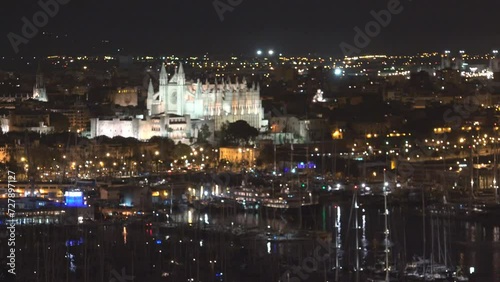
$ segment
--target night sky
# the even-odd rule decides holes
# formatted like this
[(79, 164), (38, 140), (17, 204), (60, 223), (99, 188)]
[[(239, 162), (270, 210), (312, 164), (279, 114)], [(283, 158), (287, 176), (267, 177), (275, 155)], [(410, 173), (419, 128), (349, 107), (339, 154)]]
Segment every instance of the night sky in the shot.
[[(115, 53), (119, 47), (124, 54), (166, 54), (195, 55), (207, 52), (214, 54), (231, 54), (252, 53), (259, 48), (271, 48), (285, 54), (303, 54), (312, 53), (332, 55), (341, 55), (339, 44), (344, 41), (351, 44), (355, 35), (354, 26), (364, 27), (372, 18), (369, 11), (386, 9), (389, 1), (373, 0), (347, 0), (341, 1), (329, 0), (244, 0), (230, 12), (226, 12), (222, 23), (211, 0), (64, 0), (70, 3), (61, 6), (59, 12), (26, 44), (20, 44), (18, 55), (83, 54)], [(388, 27), (383, 29), (362, 52), (373, 53), (407, 54), (422, 51), (433, 51), (465, 49), (470, 52), (487, 52), (493, 48), (500, 47), (500, 23), (498, 19), (499, 0), (468, 1), (464, 0), (441, 0), (411, 1), (405, 0), (400, 2), (404, 10), (398, 15), (394, 15)], [(2, 2), (0, 32), (2, 36), (0, 51), (1, 56), (15, 56), (6, 34), (13, 32), (21, 35), (22, 16), (32, 19), (34, 13), (42, 9), (34, 0), (6, 0)], [(219, 0), (226, 3), (232, 0)], [(108, 39), (110, 43), (101, 43)]]

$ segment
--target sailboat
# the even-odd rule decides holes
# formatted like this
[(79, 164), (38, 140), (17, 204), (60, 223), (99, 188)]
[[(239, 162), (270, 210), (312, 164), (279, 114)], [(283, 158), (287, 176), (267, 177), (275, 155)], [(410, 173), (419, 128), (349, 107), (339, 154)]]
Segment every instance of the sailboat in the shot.
[(392, 281), (398, 281), (398, 273), (396, 268), (391, 266), (389, 262), (390, 248), (392, 244), (389, 239), (389, 222), (388, 220), (389, 212), (387, 200), (388, 190), (389, 183), (386, 180), (385, 168), (384, 170), (384, 182), (383, 186), (384, 204), (384, 233), (384, 239), (383, 244), (384, 246), (383, 257), (379, 256), (375, 256), (376, 263), (372, 266), (367, 268), (370, 272), (367, 279), (369, 281), (383, 281), (387, 282)]
[[(358, 211), (359, 207), (358, 198), (358, 188), (356, 185), (354, 188), (351, 208), (349, 222), (349, 226), (354, 216), (355, 243), (355, 263), (350, 267), (353, 273), (354, 277), (351, 276), (350, 279), (352, 281), (359, 282), (361, 277), (361, 272), (362, 270), (360, 262), (360, 253), (359, 226)], [(349, 238), (349, 234), (347, 234), (346, 238)]]
[[(423, 257), (414, 257), (413, 261), (406, 266), (404, 274), (407, 278), (428, 281), (470, 281), (462, 272), (453, 271), (448, 266), (448, 248), (447, 250), (449, 240), (446, 234), (446, 227), (443, 228), (444, 232), (443, 239), (444, 251), (442, 254), (441, 242), (440, 225), (438, 221), (437, 227), (438, 233), (435, 237), (435, 226), (432, 214), (430, 219), (431, 225), (431, 251), (429, 260), (426, 257), (426, 245), (425, 218), (426, 220), (424, 191), (422, 191), (422, 204), (423, 226)], [(434, 244), (436, 240), (438, 244), (438, 263), (436, 263), (434, 255), (435, 251)]]

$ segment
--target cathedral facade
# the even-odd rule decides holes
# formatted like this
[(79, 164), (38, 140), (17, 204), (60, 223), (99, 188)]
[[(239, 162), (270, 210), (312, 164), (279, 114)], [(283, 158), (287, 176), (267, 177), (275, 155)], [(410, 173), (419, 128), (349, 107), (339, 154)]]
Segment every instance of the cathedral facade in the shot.
[(249, 88), (245, 79), (240, 84), (238, 80), (234, 83), (230, 80), (218, 82), (216, 80), (214, 84), (202, 83), (198, 80), (197, 82), (187, 82), (185, 76), (182, 63), (170, 79), (163, 64), (161, 68), (159, 82), (159, 90), (156, 94), (151, 81), (148, 89), (147, 106), (149, 115), (154, 116), (165, 114), (173, 114), (182, 116), (188, 115), (193, 119), (213, 120), (215, 124), (215, 130), (219, 130), (222, 124), (227, 121), (232, 122), (239, 120), (245, 120), (253, 127), (260, 129), (262, 120), (264, 115), (260, 95), (260, 87), (255, 85)]
[(44, 102), (48, 102), (48, 97), (43, 78), (43, 74), (42, 74), (39, 69), (36, 76), (36, 81), (34, 86), (33, 89), (33, 94), (32, 98), (39, 101)]
[(237, 79), (234, 83), (230, 80), (216, 81), (212, 84), (207, 82), (203, 83), (199, 80), (195, 82), (186, 80), (182, 63), (170, 78), (165, 67), (162, 63), (159, 79), (159, 88), (156, 93), (152, 81), (150, 80), (146, 102), (147, 114), (143, 116), (122, 118), (104, 119), (95, 118), (91, 120), (91, 128), (90, 137), (105, 135), (110, 137), (119, 136), (136, 138), (142, 140), (146, 140), (154, 136), (168, 137), (177, 142), (189, 143), (193, 138), (197, 138), (198, 130), (205, 124), (209, 126), (211, 132), (219, 131), (224, 122), (234, 122), (240, 120), (245, 120), (252, 126), (260, 130), (263, 123), (264, 113), (260, 96), (260, 87), (255, 84), (249, 88), (245, 79), (240, 83)]

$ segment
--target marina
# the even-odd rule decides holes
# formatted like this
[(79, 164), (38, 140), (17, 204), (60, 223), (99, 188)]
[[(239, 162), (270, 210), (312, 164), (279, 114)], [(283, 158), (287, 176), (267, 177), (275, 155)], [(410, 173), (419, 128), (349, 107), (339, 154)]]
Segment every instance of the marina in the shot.
[[(24, 279), (35, 276), (40, 281), (106, 281), (106, 267), (118, 268), (125, 267), (142, 281), (253, 281), (294, 281), (298, 276), (297, 268), (304, 268), (302, 281), (500, 281), (500, 275), (496, 266), (500, 264), (500, 224), (495, 220), (476, 220), (473, 216), (463, 220), (446, 207), (428, 206), (423, 214), (421, 206), (393, 205), (392, 193), (383, 193), (386, 204), (359, 197), (352, 193), (351, 202), (339, 196), (340, 201), (313, 205), (295, 206), (264, 206), (251, 209), (237, 208), (244, 201), (252, 202), (255, 194), (253, 190), (237, 188), (235, 195), (244, 199), (226, 199), (225, 205), (214, 204), (204, 208), (188, 203), (182, 208), (154, 210), (141, 216), (132, 214), (119, 220), (95, 220), (78, 224), (48, 224), (40, 225), (24, 224), (19, 226), (23, 236), (19, 239), (21, 244), (38, 247), (24, 250), (20, 262), (26, 269)], [(52, 259), (60, 267), (50, 267), (46, 264)], [(205, 200), (222, 204), (223, 199)], [(321, 250), (321, 256), (313, 254), (316, 249)], [(38, 273), (33, 276), (27, 273)]]

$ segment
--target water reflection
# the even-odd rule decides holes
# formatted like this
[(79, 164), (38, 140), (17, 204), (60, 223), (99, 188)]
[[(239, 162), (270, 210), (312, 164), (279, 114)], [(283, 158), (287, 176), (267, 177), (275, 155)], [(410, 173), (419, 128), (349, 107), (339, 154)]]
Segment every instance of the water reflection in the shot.
[[(44, 256), (59, 258), (58, 266), (64, 264), (63, 274), (69, 273), (67, 281), (81, 281), (85, 274), (89, 281), (102, 281), (101, 277), (109, 274), (110, 267), (118, 269), (125, 265), (142, 281), (163, 281), (159, 277), (168, 272), (169, 281), (218, 281), (215, 275), (222, 273), (226, 281), (278, 281), (285, 271), (309, 261), (318, 245), (322, 247), (322, 254), (327, 254), (328, 259), (318, 262), (319, 276), (311, 276), (300, 281), (325, 281), (324, 274), (337, 266), (351, 270), (355, 259), (354, 241), (358, 238), (361, 248), (360, 255), (361, 267), (365, 268), (373, 264), (375, 252), (385, 229), (383, 209), (363, 206), (359, 211), (359, 238), (355, 237), (354, 213), (349, 205), (333, 204), (303, 210), (302, 228), (322, 237), (321, 241), (308, 238), (298, 241), (268, 240), (266, 233), (276, 235), (296, 232), (301, 225), (295, 211), (286, 213), (278, 212), (241, 213), (227, 212), (210, 213), (187, 210), (169, 218), (169, 222), (184, 223), (179, 226), (156, 225), (165, 222), (165, 218), (154, 218), (153, 227), (144, 224), (114, 225), (82, 225), (65, 227), (36, 225), (19, 227), (20, 245), (25, 247), (19, 261), (31, 272), (53, 271), (49, 262), (44, 262)], [(455, 219), (428, 216), (426, 221), (427, 241), (427, 258), (432, 253), (435, 259), (451, 266), (458, 266), (467, 272), (473, 266), (481, 281), (500, 282), (500, 248), (500, 226), (478, 222), (465, 222)], [(391, 208), (389, 222), (393, 260), (402, 264), (414, 255), (423, 255), (422, 220), (418, 212)], [(36, 277), (26, 277), (18, 281), (36, 281)], [(59, 244), (55, 242), (72, 242), (76, 243)], [(41, 265), (37, 267), (36, 260), (41, 260)], [(223, 234), (214, 231), (225, 230)], [(112, 256), (113, 262), (107, 261)]]
[(366, 264), (366, 262), (368, 254), (368, 246), (369, 244), (367, 239), (366, 230), (366, 218), (365, 209), (362, 210), (363, 213), (362, 218), (362, 222), (361, 231), (362, 229), (361, 242), (362, 249), (361, 251), (362, 255), (362, 259), (361, 260), (362, 264)]
[[(496, 279), (495, 281), (500, 281), (500, 252), (495, 252), (493, 255), (492, 264), (491, 266), (493, 270), (493, 277), (497, 278)], [(499, 228), (497, 227), (496, 227), (497, 229)]]
[[(426, 222), (426, 231), (427, 257), (433, 256), (434, 260), (452, 267), (459, 267), (467, 272), (471, 267), (475, 267), (475, 271), (486, 277), (491, 277), (490, 281), (500, 282), (500, 278), (495, 277), (499, 271), (493, 267), (491, 261), (497, 266), (500, 259), (500, 250), (491, 247), (491, 244), (497, 244), (500, 240), (500, 226), (488, 227), (476, 222), (466, 222), (449, 218), (445, 219), (432, 216), (428, 216)], [(391, 246), (391, 260), (397, 262), (400, 268), (405, 261), (410, 261), (414, 255), (422, 256), (422, 219), (417, 211), (410, 212), (397, 209), (390, 210), (389, 223), (390, 242), (384, 242), (384, 210), (365, 207), (360, 207), (359, 222), (360, 261), (363, 268), (374, 263), (375, 251), (380, 250), (381, 241)], [(320, 207), (315, 210), (305, 211), (303, 215), (303, 228), (307, 230), (314, 230), (328, 232), (331, 236), (331, 243), (336, 254), (332, 252), (328, 264), (333, 268), (337, 265), (348, 269), (355, 261), (355, 231), (354, 216), (350, 205), (329, 205)], [(226, 213), (210, 214), (204, 213), (201, 217), (204, 224), (220, 226), (234, 225), (234, 227), (257, 228), (268, 230), (277, 234), (292, 232), (300, 227), (295, 213), (263, 212), (261, 213)], [(308, 242), (295, 243), (271, 242), (264, 242), (261, 246), (262, 250), (265, 254), (273, 256), (278, 255), (280, 260), (291, 264), (300, 262), (312, 250)], [(347, 224), (348, 228), (343, 228)]]
[(126, 246), (127, 242), (127, 235), (128, 235), (127, 231), (127, 227), (125, 225), (123, 228), (123, 233), (122, 231), (123, 237), (123, 242)]

